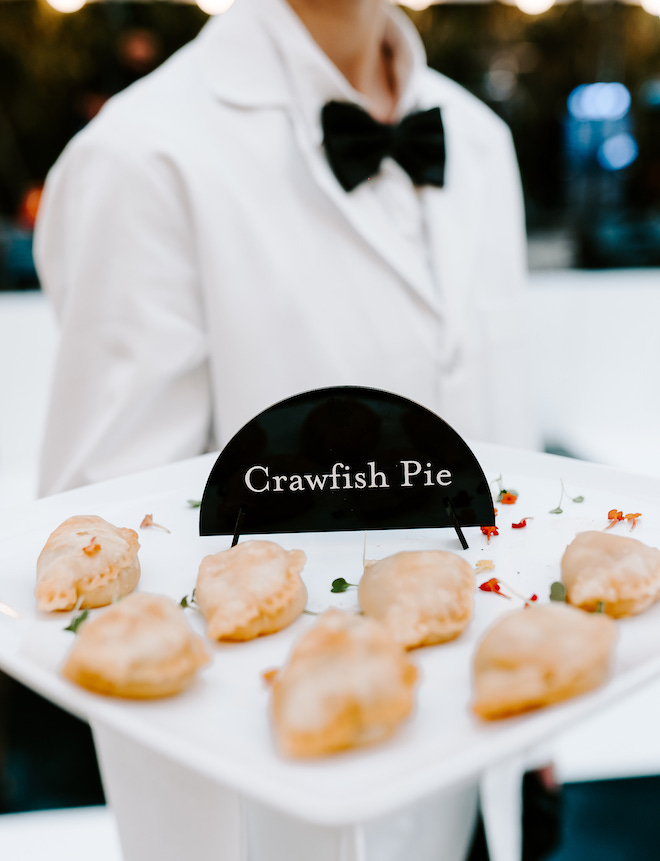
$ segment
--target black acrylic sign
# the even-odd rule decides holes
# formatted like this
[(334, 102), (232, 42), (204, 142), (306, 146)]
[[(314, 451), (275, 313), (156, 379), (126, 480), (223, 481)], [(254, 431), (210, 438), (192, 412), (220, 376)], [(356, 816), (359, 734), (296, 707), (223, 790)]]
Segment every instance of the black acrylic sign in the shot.
[(445, 527), (455, 528), (464, 543), (459, 527), (495, 525), (491, 493), (481, 467), (464, 440), (443, 419), (416, 403), (385, 391), (359, 387), (333, 387), (299, 394), (272, 406), (245, 425), (224, 448), (209, 475), (200, 510), (200, 535), (253, 534)]

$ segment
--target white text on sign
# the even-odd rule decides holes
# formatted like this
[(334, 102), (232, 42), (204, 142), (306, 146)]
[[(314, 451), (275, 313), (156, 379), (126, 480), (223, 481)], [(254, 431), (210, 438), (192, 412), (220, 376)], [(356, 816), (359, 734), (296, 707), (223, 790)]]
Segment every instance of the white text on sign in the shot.
[[(391, 487), (390, 479), (384, 471), (378, 469), (375, 461), (370, 461), (362, 471), (354, 471), (350, 465), (336, 462), (328, 473), (316, 474), (311, 473), (286, 475), (278, 474), (271, 475), (269, 467), (262, 465), (254, 465), (247, 470), (244, 477), (247, 488), (253, 493), (276, 492), (284, 492), (358, 490)], [(395, 483), (401, 487), (437, 486), (446, 487), (452, 484), (451, 472), (447, 469), (436, 469), (430, 461), (424, 465), (418, 460), (401, 460), (398, 464), (399, 468)]]

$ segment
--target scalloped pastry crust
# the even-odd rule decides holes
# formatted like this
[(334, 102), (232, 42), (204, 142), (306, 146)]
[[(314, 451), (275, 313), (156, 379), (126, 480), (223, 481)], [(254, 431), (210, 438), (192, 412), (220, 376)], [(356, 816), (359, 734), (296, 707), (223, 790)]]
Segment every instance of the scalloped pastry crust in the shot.
[(306, 561), (305, 553), (301, 550), (287, 551), (274, 542), (254, 540), (241, 543), (227, 550), (205, 557), (200, 565), (195, 592), (197, 603), (207, 622), (207, 637), (216, 640), (243, 641), (278, 631), (292, 623), (302, 613), (307, 601), (307, 591), (300, 575)]
[(81, 608), (93, 608), (107, 605), (130, 593), (137, 585), (140, 575), (138, 555), (139, 544), (137, 532), (128, 528), (117, 528), (99, 516), (70, 516), (49, 537), (37, 561), (37, 582), (35, 590), (39, 611), (66, 611), (74, 609), (82, 598)]
[(379, 621), (331, 609), (320, 617), (316, 625), (303, 636), (294, 649), (287, 665), (278, 675), (273, 688), (272, 701), (273, 726), (281, 751), (292, 757), (317, 757), (353, 747), (376, 743), (390, 737), (413, 709), (417, 672), (402, 647), (393, 641), (389, 632)]
[(82, 624), (63, 668), (63, 675), (72, 681), (96, 693), (129, 698), (153, 698), (174, 695), (188, 687), (198, 670), (211, 660), (202, 640), (192, 632), (179, 605), (168, 597), (135, 592), (117, 603), (97, 617)]
[(358, 589), (360, 606), (365, 614), (381, 620), (387, 627), (396, 641), (408, 649), (445, 642), (456, 638), (467, 626), (472, 618), (475, 583), (475, 572), (466, 560), (453, 553), (445, 551), (403, 551), (379, 561), (367, 561)]
[(616, 635), (616, 623), (604, 614), (591, 614), (561, 602), (551, 602), (550, 604), (536, 605), (505, 615), (488, 630), (478, 646), (474, 659), (474, 693), (473, 710), (482, 718), (497, 719), (539, 708), (580, 694), (600, 686), (607, 679)]
[(577, 534), (567, 548), (561, 562), (562, 579), (567, 591), (567, 601), (588, 611), (596, 610), (599, 602), (603, 602), (605, 614), (615, 617), (634, 615), (642, 612), (660, 598), (660, 550), (650, 547), (635, 539), (606, 532), (588, 531)]

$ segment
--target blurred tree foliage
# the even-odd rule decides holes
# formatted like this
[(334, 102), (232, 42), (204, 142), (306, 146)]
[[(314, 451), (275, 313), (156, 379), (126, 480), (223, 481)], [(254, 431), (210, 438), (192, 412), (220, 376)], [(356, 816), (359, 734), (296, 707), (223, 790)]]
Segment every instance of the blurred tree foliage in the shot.
[(160, 2), (123, 3), (119, 2), (90, 3), (77, 12), (65, 15), (54, 10), (43, 0), (0, 0), (0, 213), (13, 214), (26, 187), (41, 181), (69, 138), (88, 121), (105, 99), (148, 71), (196, 35), (208, 16), (195, 5)]
[[(568, 94), (576, 85), (600, 80), (620, 80), (631, 90), (641, 149), (631, 193), (649, 205), (660, 205), (660, 146), (657, 109), (652, 116), (639, 101), (640, 87), (649, 80), (660, 80), (660, 20), (633, 6), (608, 0), (601, 3), (574, 2), (556, 6), (541, 16), (528, 16), (513, 6), (497, 3), (442, 4), (409, 14), (423, 36), (430, 64), (468, 88), (498, 112), (511, 125), (521, 166), (530, 225), (561, 219), (564, 197), (562, 183), (562, 123)], [(194, 5), (165, 2), (96, 2), (68, 16), (54, 11), (42, 0), (0, 0), (0, 214), (12, 215), (25, 188), (41, 180), (69, 138), (94, 114), (104, 99), (154, 67), (197, 33), (208, 17)], [(648, 161), (658, 157), (656, 188)]]
[(659, 112), (644, 105), (641, 96), (644, 82), (660, 79), (660, 19), (645, 12), (641, 7), (611, 2), (576, 2), (557, 5), (541, 16), (528, 16), (516, 7), (498, 3), (437, 5), (420, 12), (408, 12), (423, 37), (430, 66), (463, 84), (500, 114), (512, 128), (522, 174), (529, 227), (552, 225), (562, 220), (564, 207), (562, 126), (568, 94), (579, 84), (601, 81), (622, 81), (631, 91), (641, 155), (633, 170), (630, 194), (640, 202), (660, 207), (660, 143)]

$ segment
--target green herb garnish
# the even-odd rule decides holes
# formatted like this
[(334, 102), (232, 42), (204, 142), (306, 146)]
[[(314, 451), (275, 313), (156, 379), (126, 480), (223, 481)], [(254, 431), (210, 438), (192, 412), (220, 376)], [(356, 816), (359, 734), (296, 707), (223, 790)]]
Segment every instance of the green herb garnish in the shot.
[(338, 578), (332, 581), (331, 592), (336, 593), (341, 593), (346, 591), (350, 587), (357, 587), (357, 584), (351, 584), (347, 582), (344, 578)]
[(556, 581), (551, 584), (550, 591), (550, 601), (565, 602), (566, 600), (566, 589), (563, 583), (559, 581)]
[(195, 509), (201, 507), (202, 501), (198, 500), (189, 499), (188, 498), (187, 503), (189, 507)]
[(68, 626), (63, 630), (72, 632), (76, 635), (79, 627), (85, 622), (90, 612), (86, 609), (76, 617), (73, 618)]
[(184, 595), (180, 602), (180, 606), (184, 609), (190, 608), (193, 609), (198, 609), (198, 604), (196, 598), (196, 589), (193, 590), (190, 596)]
[[(560, 479), (561, 487), (561, 493), (559, 502), (556, 508), (549, 511), (549, 513), (555, 514), (559, 514), (563, 513), (561, 506), (562, 501), (565, 495), (568, 496), (565, 490), (562, 479)], [(568, 497), (572, 502), (577, 503), (581, 503), (585, 500), (583, 496), (579, 495), (574, 498)]]
[(595, 612), (600, 614), (604, 614), (605, 612), (605, 605), (603, 601), (599, 601), (596, 608)]

